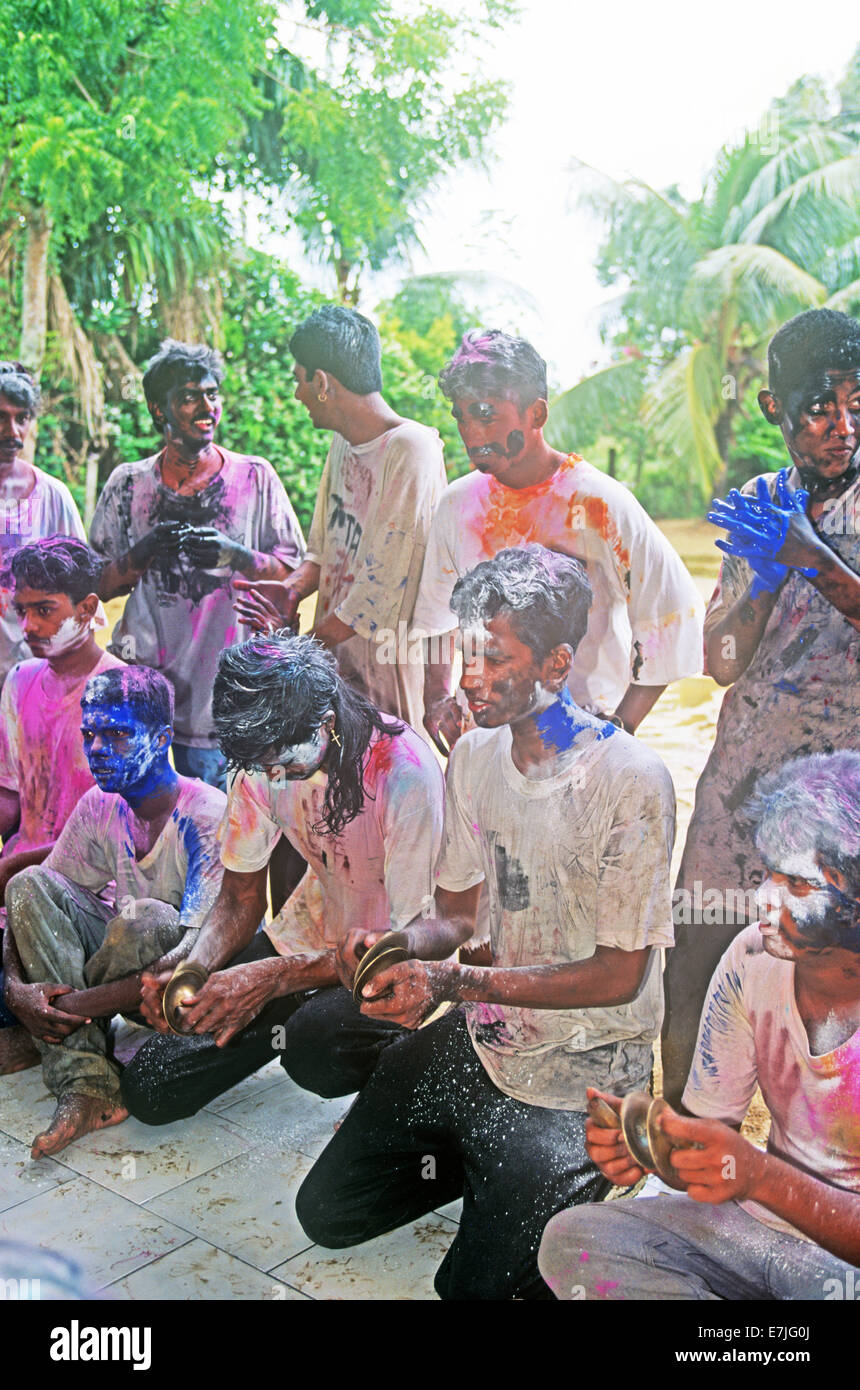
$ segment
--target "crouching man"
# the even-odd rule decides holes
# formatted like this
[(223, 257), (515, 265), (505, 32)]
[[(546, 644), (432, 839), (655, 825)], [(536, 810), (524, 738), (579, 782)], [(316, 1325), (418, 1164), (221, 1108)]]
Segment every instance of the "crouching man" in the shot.
[[(350, 1246), (390, 1231), (462, 1195), (464, 1204), (460, 1229), (435, 1279), (441, 1298), (494, 1299), (547, 1297), (535, 1263), (540, 1234), (550, 1214), (573, 1202), (594, 1201), (610, 1188), (585, 1151), (586, 1087), (610, 1079), (620, 1092), (648, 1085), (661, 1013), (660, 971), (654, 948), (672, 943), (669, 872), (674, 826), (674, 799), (670, 777), (659, 759), (638, 741), (575, 705), (567, 687), (568, 670), (586, 626), (592, 593), (580, 562), (535, 546), (506, 550), (459, 580), (451, 600), (464, 632), (463, 689), (478, 728), (461, 738), (450, 756), (444, 841), (433, 919), (416, 918), (406, 930), (411, 959), (382, 971), (364, 986), (364, 1014), (411, 1029), (391, 1036), (360, 1096), (300, 1189), (296, 1212), (309, 1239), (327, 1247)], [(445, 959), (472, 935), (481, 882), (489, 888), (492, 964), (470, 967)], [(445, 1001), (456, 1006), (423, 1028), (421, 1023)], [(354, 960), (362, 941), (358, 932), (347, 946)]]
[[(686, 1194), (612, 1202), (605, 1207), (559, 1213), (548, 1225), (540, 1251), (540, 1269), (558, 1299), (593, 1297), (656, 1300), (815, 1300), (844, 1296), (860, 1258), (860, 1116), (857, 1087), (860, 1072), (860, 753), (844, 751), (794, 760), (760, 782), (750, 811), (757, 822), (756, 846), (768, 872), (759, 892), (762, 921), (743, 930), (725, 953), (713, 977), (703, 1011), (693, 1067), (682, 1100), (692, 1118), (667, 1115), (662, 1122), (666, 1134), (699, 1147), (675, 1150), (672, 1161)], [(588, 1151), (607, 1179), (625, 1186), (642, 1177), (614, 1131), (587, 1125)], [(737, 1133), (758, 1084), (772, 1115), (768, 1152), (761, 1152)]]
[[(72, 812), (50, 854), (40, 866), (22, 869), (6, 887), (7, 929), (4, 934), (6, 1003), (33, 1037), (42, 1056), (44, 1080), (59, 1102), (50, 1126), (33, 1140), (32, 1157), (55, 1153), (89, 1131), (119, 1123), (128, 1115), (120, 1098), (119, 1067), (108, 1054), (108, 1021), (117, 1011), (135, 1011), (141, 999), (141, 969), (156, 962), (167, 969), (191, 949), (199, 925), (217, 895), (222, 875), (216, 837), (226, 804), (225, 794), (200, 782), (176, 775), (168, 759), (172, 733), (173, 694), (165, 678), (147, 668), (131, 667), (106, 671), (89, 679), (81, 701), (83, 747), (95, 782)], [(109, 901), (104, 895), (109, 884), (116, 884)]]

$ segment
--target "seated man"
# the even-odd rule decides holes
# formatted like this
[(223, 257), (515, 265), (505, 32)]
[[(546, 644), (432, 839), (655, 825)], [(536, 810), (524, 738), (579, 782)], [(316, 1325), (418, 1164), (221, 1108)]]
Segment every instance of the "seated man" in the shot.
[[(567, 688), (570, 663), (587, 624), (591, 590), (580, 562), (533, 546), (503, 551), (459, 581), (451, 598), (466, 636), (477, 628), (484, 641), (465, 663), (461, 683), (478, 728), (463, 737), (452, 753), (447, 786), (445, 843), (438, 876), (435, 920), (416, 919), (405, 930), (412, 959), (383, 970), (365, 985), (363, 1011), (378, 1024), (398, 1023), (415, 1032), (392, 1034), (370, 1079), (298, 1193), (297, 1214), (309, 1239), (329, 1248), (354, 1245), (402, 1225), (462, 1195), (465, 1203), (459, 1232), (435, 1279), (442, 1298), (546, 1297), (535, 1262), (540, 1235), (549, 1215), (569, 1203), (599, 1199), (609, 1188), (584, 1150), (586, 1087), (611, 1078), (620, 1091), (648, 1086), (661, 1011), (660, 971), (654, 948), (672, 943), (669, 872), (674, 826), (674, 798), (669, 774), (656, 755), (625, 733), (575, 706)], [(479, 968), (444, 960), (471, 935), (481, 882), (489, 887), (493, 963)], [(445, 1000), (459, 1007), (421, 1028), (422, 1021)], [(359, 934), (347, 944), (354, 957)]]
[[(73, 809), (93, 783), (80, 734), (80, 699), (89, 676), (124, 665), (119, 659), (100, 650), (94, 636), (100, 561), (84, 542), (59, 536), (29, 544), (13, 552), (10, 567), (14, 588), (13, 608), (34, 658), (20, 662), (7, 677), (0, 696), (0, 833), (4, 837), (0, 864), (0, 918), (5, 922), (2, 905), (7, 883), (21, 868), (44, 861)], [(0, 1003), (0, 1074), (19, 1070), (40, 1060), (37, 1048), (24, 1028), (7, 1025), (13, 1021)]]
[[(3, 942), (7, 1005), (33, 1036), (42, 1056), (45, 1083), (59, 1101), (51, 1125), (33, 1141), (32, 1157), (55, 1153), (86, 1132), (119, 1123), (127, 1115), (120, 1098), (118, 1067), (107, 1054), (108, 1020), (118, 1011), (136, 1010), (140, 1000), (140, 971), (182, 943), (171, 961), (187, 951), (220, 886), (221, 872), (216, 840), (226, 801), (224, 794), (194, 779), (177, 776), (169, 761), (173, 701), (169, 682), (148, 668), (129, 667), (92, 676), (82, 697), (82, 741), (96, 785), (84, 794), (43, 865), (22, 869), (5, 889), (8, 920)], [(96, 895), (115, 883), (114, 904)]]
[[(284, 1022), (305, 1002), (307, 990), (317, 990), (316, 1003), (325, 1005), (327, 1022), (321, 1057), (307, 1059), (317, 1075), (330, 1047), (351, 1048), (343, 1017), (352, 1028), (358, 1011), (341, 983), (335, 949), (351, 929), (383, 931), (405, 925), (431, 901), (442, 830), (444, 789), (441, 772), (431, 750), (413, 730), (380, 712), (338, 675), (334, 659), (316, 640), (283, 634), (253, 639), (222, 654), (212, 702), (224, 754), (238, 771), (231, 784), (221, 847), (224, 883), (190, 959), (213, 972), (183, 1015), (193, 1036), (164, 1036), (147, 1042), (123, 1075), (123, 1097), (132, 1115), (154, 1125), (191, 1114), (279, 1053)], [(266, 904), (266, 872), (271, 853), (283, 834), (294, 848), (300, 866), (310, 865), (276, 920), (254, 935)], [(144, 1016), (165, 1034), (161, 997), (170, 974), (144, 976)]]
[[(665, 1133), (700, 1146), (676, 1151), (671, 1160), (687, 1190), (684, 1195), (615, 1201), (602, 1208), (564, 1212), (549, 1222), (540, 1251), (540, 1269), (558, 1298), (693, 1299), (818, 1299), (849, 1296), (845, 1279), (860, 1262), (860, 1110), (856, 1097), (860, 1066), (860, 753), (844, 751), (796, 759), (760, 782), (750, 811), (757, 823), (756, 846), (768, 873), (760, 891), (763, 920), (743, 930), (725, 953), (712, 980), (702, 1016), (695, 1059), (682, 1102), (692, 1118), (665, 1116)], [(642, 1177), (613, 1130), (587, 1127), (589, 1153), (610, 1181), (627, 1186)], [(772, 1126), (766, 1154), (736, 1134), (758, 1084), (771, 1113)]]
[[(659, 697), (667, 683), (701, 670), (702, 601), (679, 556), (627, 488), (571, 452), (566, 455), (550, 447), (542, 432), (547, 420), (547, 365), (528, 341), (497, 331), (469, 333), (438, 379), (448, 398), (473, 470), (450, 484), (438, 504), (430, 531), (412, 624), (429, 638), (454, 632), (456, 621), (449, 602), (456, 578), (504, 548), (533, 541), (578, 559), (586, 566), (594, 597), (585, 634), (568, 678), (571, 695), (580, 708), (613, 716), (631, 734)], [(450, 694), (450, 661), (444, 651), (449, 641), (429, 643), (424, 695), (426, 728), (444, 754), (463, 728), (463, 712)]]

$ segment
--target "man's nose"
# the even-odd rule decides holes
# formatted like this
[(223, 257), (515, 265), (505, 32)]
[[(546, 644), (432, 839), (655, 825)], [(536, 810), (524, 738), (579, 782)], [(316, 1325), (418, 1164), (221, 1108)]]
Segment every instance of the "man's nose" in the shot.
[(770, 914), (778, 913), (782, 904), (782, 895), (780, 887), (769, 875), (759, 886), (756, 892), (756, 907), (764, 919)]
[(89, 747), (91, 753), (99, 752), (106, 746), (102, 735), (99, 732), (95, 732), (90, 741)]
[(833, 427), (835, 432), (842, 437), (846, 438), (854, 434), (857, 428), (856, 417), (847, 407), (838, 409)]

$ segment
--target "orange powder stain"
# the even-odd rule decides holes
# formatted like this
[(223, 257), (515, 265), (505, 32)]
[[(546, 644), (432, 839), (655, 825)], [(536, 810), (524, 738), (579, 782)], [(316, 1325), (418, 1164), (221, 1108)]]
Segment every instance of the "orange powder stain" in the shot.
[(582, 529), (583, 525), (599, 534), (610, 546), (619, 568), (625, 575), (629, 574), (631, 566), (629, 551), (622, 543), (614, 518), (610, 514), (606, 501), (601, 497), (573, 493), (570, 498), (567, 516), (567, 524), (570, 529)]

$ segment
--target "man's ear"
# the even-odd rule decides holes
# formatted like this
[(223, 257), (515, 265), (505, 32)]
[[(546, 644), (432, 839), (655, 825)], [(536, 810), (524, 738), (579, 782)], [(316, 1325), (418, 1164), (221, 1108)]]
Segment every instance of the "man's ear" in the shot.
[(163, 408), (156, 401), (146, 398), (146, 406), (154, 425), (159, 432), (163, 432), (166, 424), (166, 417)]
[(552, 649), (543, 664), (542, 673), (542, 683), (546, 689), (556, 692), (561, 690), (566, 683), (573, 657), (573, 649), (569, 644), (563, 643)]
[(94, 619), (98, 608), (99, 599), (97, 594), (92, 593), (86, 596), (80, 603), (76, 605), (76, 613), (79, 614), (82, 621), (88, 621)]
[(313, 374), (312, 385), (317, 397), (322, 399), (331, 398), (334, 393), (334, 383), (332, 377), (321, 369), (317, 369)]
[(535, 429), (543, 429), (546, 424), (548, 417), (548, 405), (546, 400), (539, 398), (532, 405), (529, 409), (532, 424)]
[(781, 402), (769, 389), (763, 389), (758, 394), (757, 400), (761, 411), (765, 419), (770, 423), (776, 425), (781, 425), (783, 418), (783, 412)]

